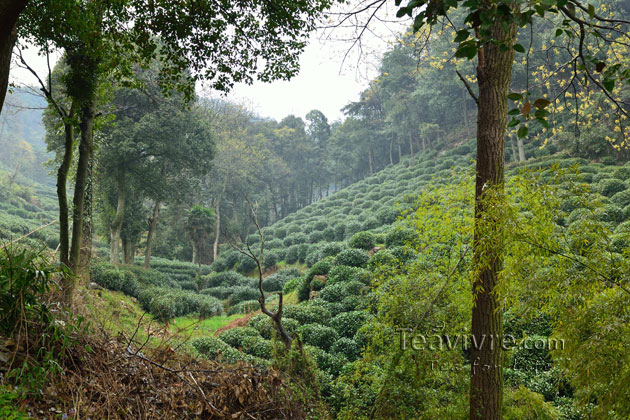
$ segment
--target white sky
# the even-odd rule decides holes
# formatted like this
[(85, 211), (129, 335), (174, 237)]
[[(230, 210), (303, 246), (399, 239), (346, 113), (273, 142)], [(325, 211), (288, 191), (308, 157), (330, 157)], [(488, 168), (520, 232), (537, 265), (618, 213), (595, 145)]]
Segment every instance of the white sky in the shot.
[[(278, 81), (270, 83), (255, 82), (251, 85), (239, 84), (227, 95), (227, 99), (242, 103), (261, 116), (279, 120), (290, 114), (304, 118), (310, 110), (317, 109), (323, 112), (331, 122), (343, 118), (341, 108), (350, 102), (358, 100), (360, 92), (366, 88), (369, 80), (376, 76), (376, 71), (380, 56), (388, 46), (387, 41), (393, 39), (392, 30), (396, 29), (396, 25), (386, 24), (380, 21), (371, 24), (372, 32), (364, 34), (361, 60), (357, 60), (358, 48), (354, 49), (344, 62), (344, 56), (351, 44), (346, 41), (338, 41), (342, 38), (351, 39), (357, 28), (336, 29), (325, 34), (321, 31), (313, 35), (309, 44), (300, 58), (300, 73), (290, 81)], [(24, 55), (30, 66), (44, 76), (47, 71), (46, 59), (33, 50), (25, 50)], [(18, 83), (36, 85), (36, 79), (25, 70), (13, 65), (11, 72), (11, 80)], [(325, 36), (329, 40), (322, 40)]]

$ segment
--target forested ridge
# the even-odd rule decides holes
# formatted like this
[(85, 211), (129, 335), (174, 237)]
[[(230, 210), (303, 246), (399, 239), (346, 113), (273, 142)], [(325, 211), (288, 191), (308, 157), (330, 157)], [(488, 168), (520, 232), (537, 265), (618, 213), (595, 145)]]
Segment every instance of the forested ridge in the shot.
[[(273, 120), (215, 93), (230, 91), (236, 83), (294, 77), (309, 34), (330, 17), (328, 1), (228, 4), (127, 1), (98, 3), (74, 1), (28, 2), (3, 14), (15, 29), (7, 40), (16, 67), (36, 77), (36, 86), (10, 86), (0, 117), (0, 418), (242, 418), (547, 420), (628, 419), (629, 382), (630, 156), (627, 143), (629, 117), (628, 6), (620, 1), (585, 3), (564, 0), (396, 2), (397, 18), (412, 17), (409, 28), (392, 39), (367, 87), (342, 109), (343, 118), (332, 121), (320, 110)], [(47, 57), (54, 50), (61, 58), (43, 71), (31, 65), (22, 50), (27, 43)], [(386, 6), (380, 2), (348, 6), (350, 17)], [(202, 80), (213, 89), (196, 90)]]

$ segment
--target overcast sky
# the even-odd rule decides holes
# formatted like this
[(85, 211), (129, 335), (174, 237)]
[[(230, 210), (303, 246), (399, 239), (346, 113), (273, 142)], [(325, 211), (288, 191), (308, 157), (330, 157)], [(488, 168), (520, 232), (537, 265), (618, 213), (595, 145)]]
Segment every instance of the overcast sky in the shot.
[[(391, 25), (387, 26), (381, 22), (370, 25), (377, 30), (365, 35), (361, 60), (357, 60), (357, 48), (344, 60), (344, 56), (350, 47), (351, 43), (334, 40), (341, 38), (352, 38), (352, 30), (336, 30), (327, 36), (328, 40), (324, 41), (322, 32), (315, 33), (300, 59), (300, 73), (290, 81), (279, 81), (271, 83), (256, 82), (251, 85), (237, 84), (227, 98), (244, 104), (261, 116), (279, 120), (290, 114), (304, 118), (310, 110), (317, 109), (323, 112), (331, 122), (344, 117), (340, 109), (350, 102), (357, 100), (361, 91), (366, 88), (369, 79), (375, 77), (380, 54), (387, 48), (387, 41), (393, 39)], [(37, 55), (36, 51), (26, 49), (24, 53), (29, 65), (45, 76), (47, 69), (45, 58)], [(36, 84), (36, 80), (25, 70), (12, 66), (11, 79), (17, 83)], [(373, 37), (378, 32), (379, 38)]]

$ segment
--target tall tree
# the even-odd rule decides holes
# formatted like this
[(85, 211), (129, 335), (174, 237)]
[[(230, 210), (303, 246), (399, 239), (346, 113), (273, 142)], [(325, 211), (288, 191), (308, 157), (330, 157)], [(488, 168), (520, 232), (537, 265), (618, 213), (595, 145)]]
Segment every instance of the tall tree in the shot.
[[(163, 62), (159, 80), (164, 88), (177, 86), (192, 96), (195, 80), (205, 79), (215, 88), (226, 91), (236, 82), (250, 82), (256, 73), (261, 80), (287, 78), (295, 74), (299, 68), (298, 55), (303, 50), (308, 34), (331, 2), (319, 0), (296, 3), (271, 4), (266, 2), (232, 3), (205, 1), (184, 5), (175, 1), (159, 1), (131, 0), (113, 3), (72, 0), (51, 2), (31, 1), (23, 14), (19, 28), (21, 36), (47, 51), (52, 48), (63, 51), (70, 70), (64, 82), (67, 94), (76, 105), (80, 130), (79, 153), (73, 201), (73, 232), (69, 257), (70, 268), (78, 267), (88, 170), (93, 156), (93, 133), (96, 115), (96, 98), (104, 80), (109, 77), (128, 78), (135, 63), (146, 64), (158, 56)], [(75, 279), (67, 278), (63, 286), (67, 303), (72, 301)], [(67, 230), (60, 235), (68, 237)]]

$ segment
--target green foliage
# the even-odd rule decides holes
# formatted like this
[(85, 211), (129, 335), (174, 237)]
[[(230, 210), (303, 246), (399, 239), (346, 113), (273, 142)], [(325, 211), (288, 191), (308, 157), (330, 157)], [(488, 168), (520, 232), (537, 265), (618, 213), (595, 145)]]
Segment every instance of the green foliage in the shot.
[(329, 326), (335, 329), (341, 337), (351, 338), (355, 336), (358, 330), (368, 321), (369, 317), (367, 313), (362, 311), (351, 311), (338, 314), (330, 320)]
[(143, 308), (149, 312), (154, 316), (166, 322), (175, 317), (196, 313), (201, 317), (208, 317), (222, 313), (223, 306), (219, 300), (215, 297), (183, 290), (168, 289), (152, 287), (142, 290), (139, 294), (138, 299)]
[(326, 351), (330, 349), (339, 337), (338, 333), (333, 328), (318, 324), (307, 324), (300, 327), (298, 331), (304, 343), (320, 348)]
[(372, 249), (375, 245), (375, 240), (374, 235), (370, 232), (359, 232), (354, 234), (349, 241), (349, 247), (354, 248), (361, 249), (366, 251)]
[(314, 291), (318, 291), (324, 288), (325, 284), (326, 284), (325, 280), (320, 277), (315, 277), (311, 280), (310, 285), (310, 289)]
[(359, 358), (361, 354), (361, 348), (355, 341), (350, 338), (344, 337), (340, 337), (331, 348), (331, 354), (338, 354), (342, 355), (351, 362)]
[(626, 188), (625, 184), (621, 180), (615, 179), (606, 179), (599, 182), (597, 186), (598, 192), (607, 197), (611, 197), (617, 193), (625, 190)]
[(19, 397), (19, 395), (4, 387), (0, 387), (0, 418), (7, 420), (28, 420), (29, 416), (25, 413), (17, 408)]
[(397, 226), (389, 231), (386, 236), (385, 244), (388, 248), (402, 246), (411, 245), (413, 240), (415, 236), (414, 230), (404, 226)]
[(361, 250), (357, 249), (348, 249), (339, 253), (336, 257), (336, 265), (343, 265), (353, 267), (366, 267), (369, 257), (367, 253)]
[(362, 279), (365, 273), (363, 269), (356, 267), (352, 267), (341, 265), (332, 268), (329, 274), (327, 284), (330, 285), (337, 283), (344, 282), (357, 281)]
[(313, 304), (302, 304), (298, 305), (288, 305), (283, 308), (283, 317), (290, 318), (297, 320), (302, 325), (315, 323), (320, 324), (326, 324), (329, 320), (331, 316), (330, 312), (324, 308)]

